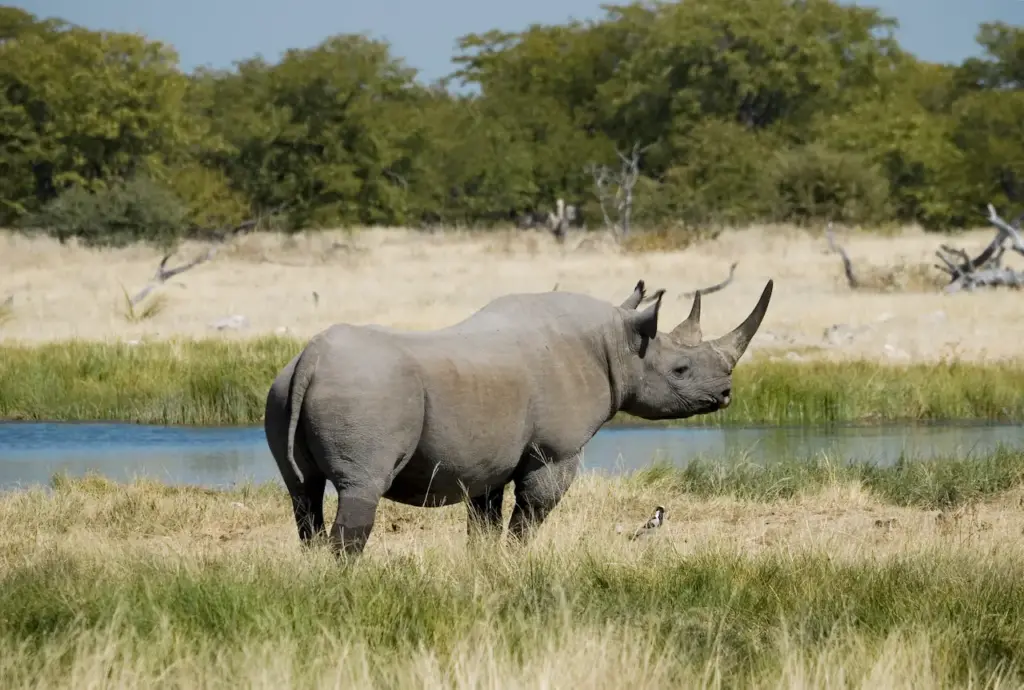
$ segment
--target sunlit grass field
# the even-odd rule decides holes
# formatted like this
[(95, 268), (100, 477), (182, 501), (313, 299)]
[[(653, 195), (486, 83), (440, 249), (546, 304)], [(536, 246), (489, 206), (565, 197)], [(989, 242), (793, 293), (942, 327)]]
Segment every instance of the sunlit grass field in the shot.
[[(215, 258), (167, 281), (131, 308), (126, 301), (150, 283), (163, 254), (152, 247), (92, 248), (47, 237), (0, 232), (0, 343), (47, 343), (79, 338), (91, 341), (214, 337), (241, 338), (278, 333), (306, 339), (333, 323), (371, 323), (417, 330), (438, 328), (458, 322), (503, 294), (556, 290), (580, 292), (619, 304), (643, 278), (651, 290), (665, 288), (662, 315), (665, 331), (687, 316), (691, 301), (686, 293), (722, 282), (735, 270), (730, 285), (703, 298), (702, 324), (705, 337), (716, 337), (734, 328), (750, 312), (769, 277), (775, 282), (771, 305), (752, 348), (817, 359), (928, 362), (949, 358), (980, 362), (1019, 357), (1024, 325), (1018, 318), (1020, 299), (1012, 288), (947, 294), (943, 293), (944, 274), (933, 266), (939, 245), (949, 242), (975, 256), (993, 239), (990, 226), (946, 238), (917, 228), (836, 228), (838, 242), (847, 250), (862, 286), (854, 291), (847, 285), (840, 257), (831, 251), (820, 226), (801, 229), (783, 224), (725, 228), (715, 239), (696, 240), (691, 233), (660, 228), (641, 228), (621, 247), (598, 232), (572, 232), (563, 246), (543, 231), (463, 229), (428, 233), (408, 228), (355, 228), (287, 234), (257, 232), (220, 247)], [(170, 268), (206, 254), (211, 247), (187, 241), (168, 262)], [(237, 316), (240, 328), (218, 331), (213, 324)], [(1008, 267), (1021, 259), (1007, 256)], [(842, 337), (827, 335), (834, 326)]]
[[(507, 688), (822, 687), (905, 688), (1020, 686), (1024, 653), (1024, 454), (1002, 450), (987, 458), (904, 463), (890, 469), (845, 464), (832, 457), (765, 467), (699, 463), (682, 470), (655, 467), (619, 478), (584, 475), (525, 550), (494, 542), (471, 547), (466, 543), (464, 506), (422, 510), (384, 502), (364, 557), (348, 565), (335, 560), (325, 548), (299, 548), (287, 496), (278, 485), (250, 486), (224, 491), (57, 476), (51, 488), (0, 494), (0, 687), (162, 687)], [(657, 503), (667, 507), (667, 523), (649, 538), (627, 538)]]

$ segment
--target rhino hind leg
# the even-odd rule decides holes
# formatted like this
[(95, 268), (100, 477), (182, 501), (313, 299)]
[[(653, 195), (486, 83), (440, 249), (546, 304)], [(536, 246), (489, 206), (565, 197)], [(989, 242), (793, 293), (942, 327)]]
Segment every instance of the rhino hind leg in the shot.
[(318, 473), (311, 477), (312, 473), (306, 475), (304, 482), (293, 489), (289, 488), (294, 515), (301, 543), (306, 546), (325, 534), (325, 522), (323, 510), (323, 499), (326, 486), (326, 477)]
[(482, 536), (489, 536), (500, 533), (503, 527), (502, 520), (502, 503), (504, 495), (504, 485), (497, 488), (492, 489), (476, 497), (470, 497), (467, 501), (467, 533), (470, 539), (475, 539)]
[(400, 451), (395, 444), (372, 450), (362, 444), (348, 445), (343, 448), (335, 444), (326, 445), (321, 442), (314, 445), (313, 451), (338, 493), (338, 502), (336, 518), (330, 530), (330, 544), (336, 555), (355, 556), (362, 553), (374, 527), (377, 509), (381, 499), (391, 485), (393, 473), (407, 462), (412, 452)]
[(330, 543), (336, 555), (354, 556), (362, 553), (374, 527), (376, 512), (381, 496), (375, 491), (362, 487), (347, 486), (339, 489), (338, 496), (338, 508), (336, 518), (330, 533)]
[(559, 503), (574, 480), (578, 471), (578, 455), (568, 459), (546, 460), (543, 455), (534, 451), (525, 456), (515, 479), (515, 503), (509, 525), (509, 540), (518, 543), (525, 543)]
[(314, 540), (326, 535), (323, 502), (327, 476), (311, 461), (305, 442), (305, 436), (301, 425), (297, 432), (293, 458), (303, 476), (298, 476), (287, 458), (287, 422), (282, 387), (286, 392), (286, 387), (275, 385), (279, 390), (272, 390), (267, 403), (265, 429), (269, 447), (290, 497), (300, 540), (303, 546), (310, 546)]

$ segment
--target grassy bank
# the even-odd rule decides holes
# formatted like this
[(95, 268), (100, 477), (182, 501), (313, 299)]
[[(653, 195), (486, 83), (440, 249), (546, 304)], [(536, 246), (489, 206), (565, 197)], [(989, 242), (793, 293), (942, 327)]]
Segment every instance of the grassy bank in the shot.
[[(322, 550), (299, 551), (286, 495), (274, 485), (218, 492), (148, 483), (116, 484), (95, 478), (56, 480), (52, 494), (34, 490), (0, 496), (0, 686), (82, 687), (94, 684), (157, 687), (598, 687), (943, 687), (1021, 683), (1024, 654), (1024, 513), (1024, 455), (1003, 452), (985, 461), (947, 460), (930, 467), (911, 463), (866, 477), (827, 461), (801, 473), (775, 468), (791, 478), (789, 492), (770, 491), (780, 475), (711, 465), (681, 473), (660, 468), (613, 480), (589, 476), (578, 482), (525, 552), (501, 547), (480, 555), (465, 544), (463, 506), (426, 510), (383, 503), (365, 558), (342, 567)], [(632, 528), (656, 503), (667, 506), (667, 522), (653, 538), (631, 542), (616, 527)], [(934, 491), (936, 474), (974, 488), (969, 493), (946, 499)]]
[[(136, 345), (71, 342), (29, 347), (0, 347), (0, 418), (11, 420), (94, 421), (203, 425), (261, 424), (266, 393), (276, 373), (304, 345), (302, 341), (275, 337), (243, 341), (214, 340), (147, 343)], [(692, 425), (775, 424), (956, 420), (1024, 420), (1024, 363), (982, 364), (969, 363), (890, 365), (868, 362), (788, 362), (753, 360), (742, 362), (735, 373), (735, 403), (726, 411), (685, 421)], [(622, 414), (614, 422), (640, 422)]]

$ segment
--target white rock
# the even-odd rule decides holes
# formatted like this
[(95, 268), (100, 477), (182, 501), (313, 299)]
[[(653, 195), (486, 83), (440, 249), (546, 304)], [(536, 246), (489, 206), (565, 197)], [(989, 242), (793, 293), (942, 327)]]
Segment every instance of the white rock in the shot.
[(908, 353), (890, 344), (885, 344), (883, 349), (886, 355), (891, 359), (909, 359)]
[(249, 320), (243, 315), (233, 315), (218, 320), (210, 324), (210, 326), (218, 330), (224, 330), (229, 329), (236, 330), (249, 327)]

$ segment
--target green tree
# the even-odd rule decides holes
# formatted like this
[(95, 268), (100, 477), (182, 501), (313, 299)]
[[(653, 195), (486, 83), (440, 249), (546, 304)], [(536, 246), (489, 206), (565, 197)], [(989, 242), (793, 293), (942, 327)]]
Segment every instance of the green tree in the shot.
[(263, 208), (287, 207), (291, 227), (360, 223), (399, 223), (405, 221), (403, 180), (412, 166), (403, 145), (417, 104), (424, 99), (423, 87), (414, 81), (415, 72), (390, 55), (388, 44), (356, 35), (333, 36), (310, 50), (289, 50), (279, 64), (271, 66), (260, 60), (242, 61), (234, 74), (206, 75), (208, 92), (203, 110), (228, 148), (210, 156), (224, 170), (236, 188), (244, 191), (253, 203)]
[(111, 180), (126, 179), (138, 174), (162, 175), (169, 165), (188, 156), (190, 147), (201, 134), (201, 125), (185, 107), (188, 78), (178, 71), (176, 51), (166, 46), (134, 35), (89, 31), (78, 27), (62, 28), (51, 25), (20, 30), (0, 43), (0, 139), (3, 143), (4, 165), (0, 169), (5, 223), (18, 219), (70, 187), (79, 186), (87, 190), (101, 189)]

